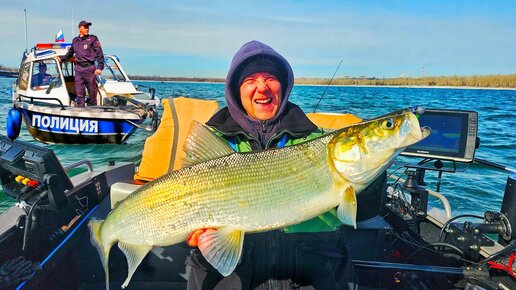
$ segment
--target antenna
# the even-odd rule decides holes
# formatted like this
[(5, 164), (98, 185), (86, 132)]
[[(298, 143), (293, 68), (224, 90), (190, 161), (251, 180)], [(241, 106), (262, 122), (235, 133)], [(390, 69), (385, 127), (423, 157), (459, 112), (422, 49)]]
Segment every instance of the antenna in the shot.
[(335, 76), (335, 75), (340, 67), (342, 63), (343, 60), (341, 60), (336, 69), (334, 73), (326, 87), (323, 93), (319, 99), (313, 111), (313, 113), (315, 113), (317, 108), (318, 108), (320, 102), (326, 93), (326, 92), (328, 88)]
[(28, 36), (27, 29), (27, 16), (26, 9), (24, 9), (24, 15), (25, 31), (25, 37), (26, 49), (25, 51), (27, 54), (28, 50), (28, 41), (27, 34)]

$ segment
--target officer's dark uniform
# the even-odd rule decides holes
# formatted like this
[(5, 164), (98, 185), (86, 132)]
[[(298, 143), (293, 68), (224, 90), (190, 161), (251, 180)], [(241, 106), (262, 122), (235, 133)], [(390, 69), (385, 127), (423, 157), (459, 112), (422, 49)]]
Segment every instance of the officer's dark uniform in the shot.
[[(94, 35), (86, 35), (82, 37), (78, 36), (73, 39), (72, 44), (67, 54), (61, 57), (61, 60), (66, 60), (75, 54), (76, 61), (75, 64), (75, 80), (77, 99), (76, 105), (82, 107), (85, 103), (85, 85), (89, 94), (88, 105), (97, 105), (97, 87), (95, 79), (95, 70), (98, 69), (102, 70), (104, 67), (104, 60), (102, 48), (98, 38)], [(97, 67), (95, 67), (95, 59), (97, 62)]]

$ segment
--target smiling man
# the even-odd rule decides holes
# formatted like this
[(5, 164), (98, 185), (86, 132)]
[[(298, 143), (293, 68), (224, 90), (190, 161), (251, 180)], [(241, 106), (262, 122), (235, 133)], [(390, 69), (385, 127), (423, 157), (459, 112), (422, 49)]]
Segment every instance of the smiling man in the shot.
[[(194, 249), (186, 262), (190, 267), (188, 283), (188, 289), (287, 289), (311, 285), (315, 288), (334, 289), (345, 289), (352, 284), (353, 273), (350, 260), (338, 229), (341, 224), (334, 212), (328, 212), (320, 216), (302, 223), (284, 229), (260, 233), (246, 234), (240, 262), (233, 273), (225, 278), (207, 262), (198, 249)], [(226, 80), (225, 96), (228, 105), (217, 113), (206, 123), (216, 134), (227, 141), (236, 152), (245, 152), (294, 145), (321, 135), (323, 131), (313, 124), (298, 106), (287, 101), (294, 84), (294, 77), (291, 67), (285, 58), (270, 47), (258, 41), (250, 41), (242, 46), (233, 58)], [(194, 248), (204, 233), (214, 229), (200, 229), (190, 234), (187, 243)], [(289, 168), (278, 168), (278, 173)]]
[(291, 67), (286, 59), (270, 47), (258, 41), (250, 41), (242, 46), (234, 56), (226, 80), (225, 96), (228, 105), (215, 114), (207, 123), (218, 135), (224, 138), (239, 152), (278, 147), (295, 144), (297, 140), (305, 140), (308, 136), (314, 134), (319, 135), (323, 132), (308, 119), (302, 110), (296, 105), (287, 101), (294, 84), (294, 77)]

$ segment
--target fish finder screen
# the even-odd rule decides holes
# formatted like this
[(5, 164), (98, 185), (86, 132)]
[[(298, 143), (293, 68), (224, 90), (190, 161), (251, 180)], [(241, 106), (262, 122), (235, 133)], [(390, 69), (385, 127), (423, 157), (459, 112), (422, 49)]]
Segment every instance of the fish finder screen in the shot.
[(413, 145), (408, 147), (401, 154), (407, 156), (412, 156), (430, 159), (434, 159), (451, 160), (461, 162), (472, 162), (475, 153), (477, 130), (478, 115), (476, 112), (468, 111), (451, 110), (427, 109), (425, 113), (419, 116), (419, 120), (420, 126), (430, 127), (431, 133), (428, 137)]
[(419, 117), (420, 124), (431, 128), (431, 134), (426, 138), (412, 146), (413, 149), (430, 150), (438, 150), (443, 152), (458, 153), (460, 149), (461, 134), (463, 131), (463, 118), (458, 116), (445, 116), (423, 115)]

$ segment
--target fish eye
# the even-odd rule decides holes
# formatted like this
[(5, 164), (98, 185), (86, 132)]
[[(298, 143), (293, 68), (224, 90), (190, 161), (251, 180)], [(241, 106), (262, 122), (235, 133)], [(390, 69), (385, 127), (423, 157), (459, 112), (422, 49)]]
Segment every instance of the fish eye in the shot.
[(394, 120), (391, 118), (384, 120), (381, 125), (382, 129), (387, 129), (389, 130), (394, 128), (395, 124)]

